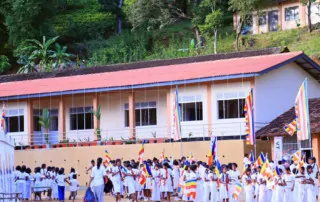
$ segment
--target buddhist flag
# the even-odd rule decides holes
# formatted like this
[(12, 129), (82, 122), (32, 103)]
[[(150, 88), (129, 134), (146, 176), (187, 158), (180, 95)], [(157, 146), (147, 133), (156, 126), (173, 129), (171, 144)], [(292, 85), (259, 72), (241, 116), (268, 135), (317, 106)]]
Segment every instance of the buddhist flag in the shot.
[(278, 166), (276, 166), (273, 173), (274, 178), (275, 176), (279, 176), (280, 175), (280, 171)]
[(253, 96), (253, 90), (252, 88), (249, 94), (245, 100), (245, 104), (244, 108), (246, 125), (246, 143), (249, 145), (254, 145), (255, 143), (255, 138), (254, 121), (254, 113)]
[(295, 152), (292, 157), (292, 161), (296, 161), (300, 162), (301, 160), (301, 151), (299, 150)]
[(178, 88), (177, 86), (175, 91), (174, 108), (174, 113), (173, 111), (174, 117), (174, 123), (175, 127), (174, 140), (177, 141), (181, 139), (181, 127), (180, 120), (181, 122), (180, 113), (179, 99), (178, 92)]
[(160, 163), (164, 161), (165, 159), (164, 152), (161, 152), (159, 160)]
[(140, 185), (144, 186), (146, 183), (146, 178), (147, 178), (146, 174), (147, 172), (145, 166), (143, 168), (142, 166), (141, 173), (138, 180), (139, 180)]
[(144, 162), (144, 166), (146, 174), (146, 177), (152, 176), (152, 173), (150, 168), (147, 162)]
[(217, 161), (216, 159), (215, 164), (215, 174), (216, 174), (219, 179), (222, 172), (221, 165), (218, 159)]
[(186, 181), (185, 184), (186, 196), (187, 194), (188, 201), (192, 201), (196, 199), (196, 194), (197, 184), (197, 180), (188, 180), (190, 181)]
[(271, 176), (271, 171), (269, 161), (267, 158), (266, 161), (262, 166), (260, 172), (260, 173), (263, 177), (267, 179), (268, 178)]
[(261, 152), (259, 156), (258, 157), (257, 162), (257, 166), (259, 166), (263, 165), (264, 162), (265, 164), (266, 159), (265, 161), (265, 157), (262, 152)]
[(234, 200), (238, 200), (240, 195), (243, 188), (242, 184), (241, 183), (237, 183), (234, 191), (232, 195), (232, 196)]
[(249, 155), (249, 159), (252, 164), (255, 160), (255, 157), (253, 151), (251, 150)]
[(284, 126), (284, 130), (291, 136), (295, 134), (293, 133), (295, 133), (297, 128), (296, 125), (296, 119), (294, 119), (291, 123), (287, 124)]
[(138, 160), (140, 164), (143, 162), (144, 150), (144, 143), (142, 143), (141, 147), (138, 154)]
[(208, 165), (211, 166), (216, 159), (217, 157), (217, 137), (213, 136), (211, 139), (211, 148), (209, 153), (207, 157), (208, 157)]
[(7, 135), (8, 130), (7, 125), (6, 110), (5, 103), (3, 103), (2, 113), (1, 118), (1, 127), (5, 135), (6, 133)]
[(111, 158), (107, 150), (105, 150), (105, 159), (104, 164), (107, 165), (110, 163), (111, 159)]
[(307, 87), (307, 80), (306, 78), (300, 87), (300, 88), (296, 97), (295, 103), (296, 121), (297, 133), (297, 137), (299, 141), (304, 140), (306, 140), (310, 138), (310, 129), (309, 110), (308, 102)]

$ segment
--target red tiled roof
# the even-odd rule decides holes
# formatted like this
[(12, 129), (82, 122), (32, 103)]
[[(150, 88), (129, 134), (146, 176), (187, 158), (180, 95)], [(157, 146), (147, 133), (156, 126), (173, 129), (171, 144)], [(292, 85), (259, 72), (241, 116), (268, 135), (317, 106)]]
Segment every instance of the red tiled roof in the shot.
[[(272, 121), (267, 125), (256, 132), (257, 137), (278, 136), (284, 136), (288, 135), (284, 129), (283, 128), (285, 125), (290, 123), (294, 120), (295, 116), (295, 111), (293, 106), (292, 108), (287, 111)], [(320, 98), (316, 98), (312, 99), (309, 99), (309, 109), (310, 125), (310, 129), (312, 134), (320, 134)]]
[(295, 58), (304, 54), (301, 52), (293, 52), (287, 53), (240, 58), (211, 61), (172, 65), (138, 69), (103, 73), (53, 78), (37, 79), (3, 83), (0, 84), (0, 97), (5, 97), (36, 94), (88, 89), (105, 88), (131, 86), (145, 84), (161, 83), (175, 81), (181, 81), (194, 79), (215, 77), (248, 74), (253, 73), (253, 74), (262, 72), (276, 66)]

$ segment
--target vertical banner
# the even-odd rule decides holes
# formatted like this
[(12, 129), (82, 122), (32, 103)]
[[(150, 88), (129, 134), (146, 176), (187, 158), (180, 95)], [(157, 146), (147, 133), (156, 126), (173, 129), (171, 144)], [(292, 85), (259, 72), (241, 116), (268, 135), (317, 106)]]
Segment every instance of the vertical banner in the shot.
[(276, 163), (281, 160), (282, 160), (283, 152), (283, 137), (274, 137), (274, 159), (275, 163)]

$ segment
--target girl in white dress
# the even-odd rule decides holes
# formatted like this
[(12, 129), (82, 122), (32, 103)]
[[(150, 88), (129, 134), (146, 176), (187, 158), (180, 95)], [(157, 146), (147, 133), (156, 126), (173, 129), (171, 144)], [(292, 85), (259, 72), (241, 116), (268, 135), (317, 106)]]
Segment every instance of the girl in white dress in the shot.
[(220, 194), (220, 198), (222, 201), (223, 202), (228, 202), (229, 200), (229, 192), (228, 194), (229, 186), (228, 188), (229, 180), (229, 175), (227, 173), (227, 167), (228, 166), (224, 165), (222, 167), (222, 172), (219, 179), (220, 188), (219, 190)]
[(133, 170), (136, 176), (135, 181), (135, 187), (136, 195), (135, 193), (136, 199), (137, 200), (139, 199), (141, 195), (142, 187), (140, 183), (139, 184), (139, 179), (141, 172), (138, 168), (138, 164), (134, 164), (133, 166)]
[(26, 189), (25, 187), (26, 194), (26, 198), (27, 200), (31, 198), (31, 177), (30, 173), (31, 175), (31, 170), (32, 169), (28, 168), (26, 170)]
[(297, 202), (307, 202), (307, 187), (305, 183), (306, 175), (305, 171), (305, 167), (301, 166), (303, 167), (300, 167), (299, 172), (296, 176), (296, 180), (295, 185), (298, 185), (295, 188), (297, 187)]
[(230, 198), (229, 200), (230, 202), (237, 201), (233, 199), (232, 195), (236, 189), (236, 184), (239, 182), (240, 178), (240, 173), (237, 169), (237, 165), (236, 163), (232, 163), (232, 165), (231, 163), (232, 169), (228, 172), (230, 180), (229, 181), (229, 194)]
[(42, 189), (40, 188), (36, 188), (38, 187), (42, 187), (42, 183), (43, 177), (40, 173), (40, 167), (36, 167), (38, 168), (35, 168), (33, 177), (34, 183), (34, 200), (35, 200), (39, 199), (41, 202), (41, 195)]
[[(185, 186), (185, 182), (189, 180), (190, 180), (190, 168), (189, 166), (185, 166), (185, 170), (183, 170), (181, 174), (182, 174), (181, 185), (182, 183), (183, 187)], [(182, 193), (183, 193), (182, 195), (182, 199), (183, 201), (187, 201), (188, 200), (187, 193), (185, 189), (186, 188), (183, 188)]]
[(58, 186), (55, 180), (55, 179), (58, 174), (59, 170), (58, 166), (56, 169), (51, 172), (52, 186), (51, 184), (52, 188), (52, 196), (53, 200), (58, 200), (59, 196), (58, 195)]
[(151, 200), (154, 201), (159, 201), (161, 200), (160, 185), (160, 172), (159, 168), (160, 170), (160, 165), (156, 164), (154, 166), (154, 170), (152, 170), (152, 184), (153, 186), (152, 191), (152, 195)]
[(204, 187), (203, 202), (209, 202), (210, 190), (211, 190), (210, 187), (209, 169), (206, 166), (206, 171), (202, 177), (204, 184), (203, 189)]
[(18, 190), (17, 191), (21, 193), (22, 193), (22, 198), (25, 199), (26, 199), (26, 183), (27, 177), (26, 170), (26, 166), (22, 166), (21, 169), (21, 171), (17, 182), (18, 186)]
[(164, 163), (163, 165), (163, 169), (161, 171), (161, 183), (160, 190), (162, 194), (162, 200), (164, 200), (165, 196), (165, 194), (167, 194), (167, 198), (169, 202), (171, 200), (170, 197), (170, 196), (173, 191), (172, 184), (173, 186), (172, 170), (171, 172), (170, 167), (168, 163)]
[(259, 185), (258, 195), (257, 199), (258, 197), (258, 202), (268, 202), (272, 199), (268, 199), (267, 196), (267, 183), (266, 178), (259, 173), (257, 176), (257, 182)]
[(286, 183), (284, 199), (284, 202), (292, 202), (294, 200), (293, 196), (295, 177), (291, 172), (290, 167), (288, 167), (285, 169), (286, 175), (285, 173), (284, 178)]
[(317, 201), (316, 196), (316, 189), (319, 188), (314, 185), (316, 185), (315, 181), (317, 180), (315, 174), (311, 165), (308, 165), (307, 168), (306, 178), (305, 180), (307, 196), (307, 201), (310, 202), (315, 202)]
[(116, 166), (113, 167), (112, 170), (113, 186), (114, 192), (116, 196), (116, 202), (121, 201), (121, 197), (123, 184), (123, 174), (121, 170), (121, 161), (122, 160), (118, 159), (116, 161)]
[(218, 179), (219, 180), (215, 172), (215, 167), (211, 167), (210, 169), (210, 173), (209, 173), (208, 177), (210, 180), (210, 194), (211, 192), (210, 202), (215, 202), (219, 201), (218, 183)]
[(244, 185), (244, 189), (245, 193), (246, 202), (253, 202), (254, 200), (254, 189), (253, 180), (251, 174), (251, 169), (249, 168), (247, 168), (244, 175), (243, 174), (242, 181)]
[(176, 160), (174, 160), (173, 163), (173, 184), (174, 194), (175, 192), (177, 196), (178, 194), (178, 189), (180, 177), (180, 166), (178, 161)]
[[(190, 167), (190, 171), (187, 181), (192, 180), (197, 180), (197, 189), (198, 187), (198, 181), (202, 179), (198, 176), (197, 171), (197, 165), (191, 165)], [(199, 195), (199, 193), (198, 193), (196, 188), (196, 199), (190, 199), (187, 201), (199, 202), (199, 198), (198, 200), (197, 195)]]
[(279, 173), (280, 173), (279, 175), (275, 177), (275, 193), (274, 202), (283, 202), (284, 200), (285, 187), (287, 186), (286, 182), (284, 178), (282, 169), (279, 169)]
[[(144, 194), (144, 199), (149, 201), (151, 197), (152, 183), (152, 176), (148, 176), (146, 180), (146, 184), (145, 184), (143, 192)], [(149, 161), (147, 162), (150, 168), (152, 168), (152, 163), (153, 162)], [(142, 165), (141, 165), (142, 167), (144, 166)]]
[(201, 174), (199, 172), (199, 167), (203, 165), (200, 165), (203, 163), (199, 161), (197, 164), (197, 168), (196, 172), (198, 180), (197, 181), (196, 196), (196, 200), (197, 202), (202, 201), (204, 193), (204, 184)]
[(133, 202), (134, 201), (136, 200), (135, 180), (136, 182), (136, 173), (133, 171), (132, 166), (133, 165), (129, 164), (127, 166), (127, 173), (124, 174), (127, 184), (127, 192), (130, 200), (131, 198)]

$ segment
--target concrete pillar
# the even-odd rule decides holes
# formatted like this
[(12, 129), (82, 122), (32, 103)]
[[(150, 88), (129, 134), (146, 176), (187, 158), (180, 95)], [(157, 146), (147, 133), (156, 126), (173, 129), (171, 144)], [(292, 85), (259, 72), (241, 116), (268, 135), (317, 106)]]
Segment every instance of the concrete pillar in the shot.
[(65, 114), (65, 102), (63, 98), (62, 97), (59, 101), (58, 118), (58, 126), (59, 136), (59, 140), (62, 141), (66, 139), (66, 131)]
[(212, 94), (211, 83), (209, 84), (207, 84), (207, 107), (208, 123), (208, 136), (211, 136), (212, 134), (212, 117), (213, 119), (212, 114)]
[(284, 9), (282, 4), (280, 4), (278, 8), (279, 13), (278, 14), (278, 21), (279, 21), (278, 23), (280, 30), (276, 30), (278, 31), (283, 30), (283, 22), (285, 17), (284, 16)]
[(318, 162), (320, 158), (320, 155), (319, 150), (320, 146), (319, 133), (318, 135), (316, 134), (312, 134), (312, 150), (313, 148), (312, 153), (313, 153), (312, 155), (317, 159), (317, 163)]
[(34, 128), (33, 121), (34, 123), (33, 110), (33, 101), (29, 99), (27, 102), (27, 124), (28, 122), (27, 126), (28, 140), (29, 145), (33, 145), (34, 143)]
[(171, 89), (169, 89), (166, 94), (166, 107), (167, 111), (166, 109), (167, 123), (167, 138), (171, 138), (171, 130), (172, 126), (171, 121), (172, 121), (171, 110), (172, 110), (171, 105)]
[(259, 14), (257, 11), (253, 13), (253, 21), (254, 19), (253, 28), (253, 34), (259, 34)]
[(136, 128), (135, 111), (135, 93), (133, 92), (129, 94), (129, 121), (130, 135), (130, 139), (136, 139)]
[[(96, 112), (98, 108), (99, 104), (99, 95), (96, 93), (93, 97), (93, 111)], [(97, 136), (96, 131), (98, 129), (100, 129), (100, 119), (99, 121), (95, 115), (94, 116), (94, 120), (93, 125), (94, 123), (95, 136)], [(97, 140), (97, 137), (96, 138)]]
[(305, 27), (307, 24), (307, 7), (300, 3), (299, 9), (300, 19), (300, 25), (301, 23), (300, 27)]
[[(270, 138), (271, 144), (271, 157), (273, 161), (274, 159), (274, 137), (272, 137)], [(270, 159), (269, 160), (270, 162)]]

